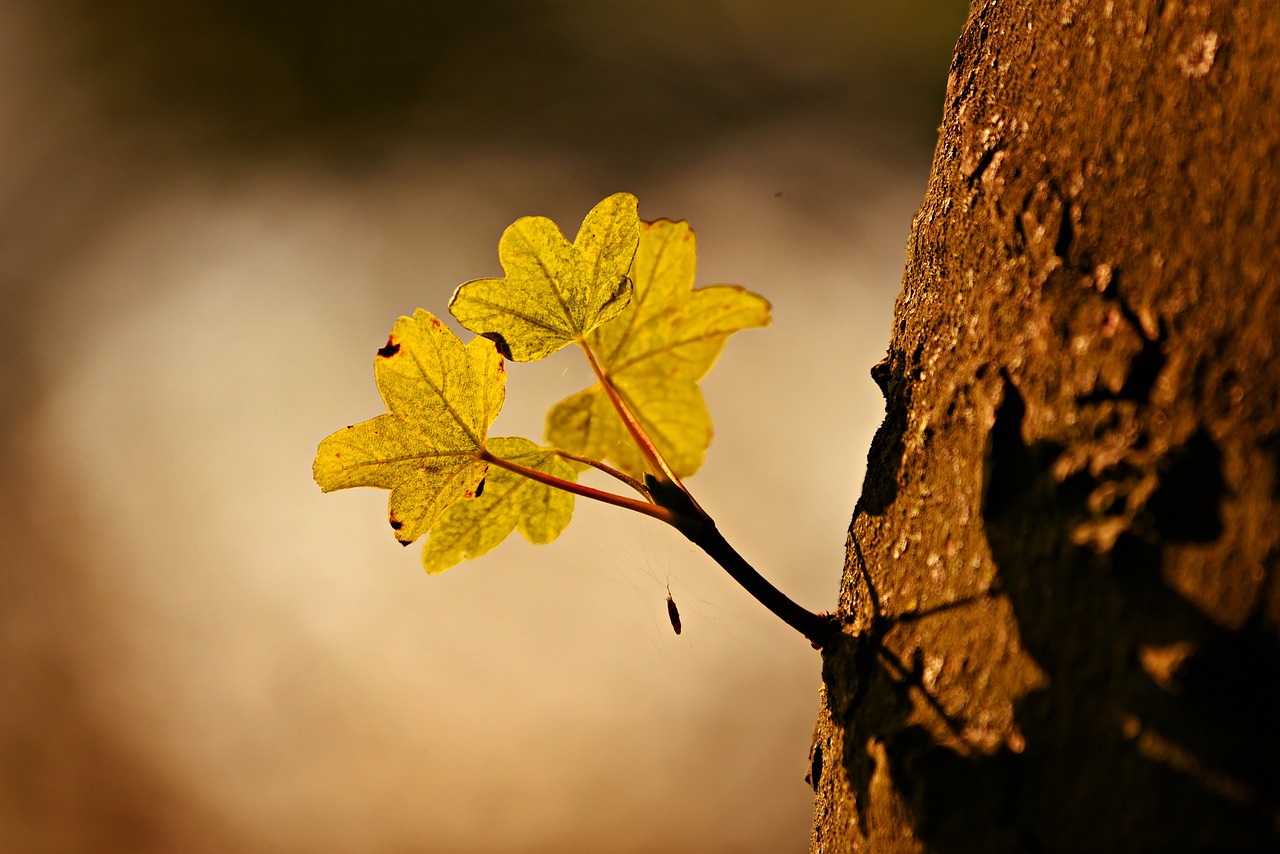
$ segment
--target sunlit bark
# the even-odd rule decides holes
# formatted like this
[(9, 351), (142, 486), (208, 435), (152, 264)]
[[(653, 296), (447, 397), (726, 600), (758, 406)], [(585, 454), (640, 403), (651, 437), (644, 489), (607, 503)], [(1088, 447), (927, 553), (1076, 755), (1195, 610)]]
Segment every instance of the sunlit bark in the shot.
[(930, 184), (914, 225), (889, 356), (873, 371), (888, 401), (853, 524), (840, 605), (847, 633), (825, 653), (825, 686), (811, 759), (817, 806), (813, 850), (1218, 850), (1280, 847), (1280, 644), (1280, 470), (1280, 367), (1275, 353), (1280, 307), (1280, 23), (1270, 0), (1226, 2), (976, 3), (956, 49)]

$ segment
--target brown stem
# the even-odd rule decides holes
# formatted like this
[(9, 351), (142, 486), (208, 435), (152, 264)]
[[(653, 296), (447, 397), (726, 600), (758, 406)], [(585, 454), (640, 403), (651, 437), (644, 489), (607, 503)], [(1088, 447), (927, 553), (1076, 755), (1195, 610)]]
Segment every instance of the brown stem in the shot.
[(675, 511), (646, 502), (612, 493), (566, 480), (495, 456), (486, 449), (479, 452), (479, 459), (541, 483), (580, 496), (644, 514), (677, 527), (679, 522)]
[(821, 649), (838, 630), (838, 623), (834, 617), (811, 612), (794, 602), (755, 570), (725, 539), (709, 516), (702, 512), (699, 522), (676, 526), (684, 536), (704, 551), (750, 594), (779, 618), (806, 637), (815, 649)]
[(603, 472), (626, 484), (636, 491), (647, 498), (649, 497), (649, 490), (638, 480), (598, 460), (561, 449), (555, 447), (554, 453), (563, 458), (575, 461), (591, 467)]

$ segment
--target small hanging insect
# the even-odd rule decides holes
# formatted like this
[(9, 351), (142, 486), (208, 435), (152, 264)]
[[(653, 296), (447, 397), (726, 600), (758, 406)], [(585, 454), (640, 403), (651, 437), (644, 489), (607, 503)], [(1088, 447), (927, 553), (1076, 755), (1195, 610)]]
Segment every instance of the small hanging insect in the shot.
[(675, 634), (680, 636), (681, 630), (681, 621), (679, 612), (668, 585), (667, 590), (668, 595), (666, 599), (668, 615)]

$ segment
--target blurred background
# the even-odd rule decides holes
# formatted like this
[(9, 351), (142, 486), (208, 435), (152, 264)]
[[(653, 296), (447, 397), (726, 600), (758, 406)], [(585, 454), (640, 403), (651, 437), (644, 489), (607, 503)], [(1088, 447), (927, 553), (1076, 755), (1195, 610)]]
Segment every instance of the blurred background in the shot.
[[(19, 852), (501, 852), (806, 851), (813, 795), (803, 780), (820, 685), (819, 657), (703, 556), (659, 524), (580, 501), (573, 525), (556, 544), (536, 548), (514, 539), (484, 558), (431, 578), (386, 527), (386, 493), (362, 489), (322, 496), (309, 474), (317, 442), (333, 430), (381, 412), (371, 364), (397, 316), (421, 306), (441, 314), (457, 283), (498, 274), (497, 237), (519, 215), (551, 215), (571, 236), (592, 204), (618, 189), (638, 194), (642, 217), (688, 219), (699, 233), (699, 283), (738, 282), (773, 300), (774, 327), (737, 336), (703, 386), (718, 430), (705, 467), (689, 484), (732, 542), (775, 584), (814, 611), (834, 607), (847, 527), (883, 402), (867, 371), (885, 352), (911, 218), (925, 186), (952, 47), (967, 9), (962, 0), (651, 0), (643, 5), (564, 0), (412, 4), (387, 0), (0, 0), (0, 680), (0, 850)], [(510, 366), (509, 399), (494, 434), (540, 437), (546, 408), (588, 381), (569, 352), (540, 364)], [(668, 585), (685, 619), (679, 638), (666, 623)]]

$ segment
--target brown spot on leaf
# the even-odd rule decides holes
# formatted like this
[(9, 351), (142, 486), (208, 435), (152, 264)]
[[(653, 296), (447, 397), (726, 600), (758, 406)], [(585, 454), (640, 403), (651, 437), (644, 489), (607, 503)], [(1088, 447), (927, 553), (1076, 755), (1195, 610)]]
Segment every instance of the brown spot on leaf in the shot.
[(481, 480), (475, 489), (473, 497), (478, 498), (482, 496), (487, 480), (487, 475), (486, 477), (481, 479)]
[(390, 526), (395, 530), (400, 530), (403, 526), (403, 522), (393, 517), (390, 520)]
[(498, 352), (506, 359), (512, 359), (512, 353), (505, 339), (500, 333), (494, 332), (481, 333), (483, 337), (493, 341)]
[(394, 336), (389, 336), (387, 343), (384, 347), (379, 349), (376, 354), (380, 357), (389, 358), (399, 352), (400, 348), (400, 344), (394, 340)]

